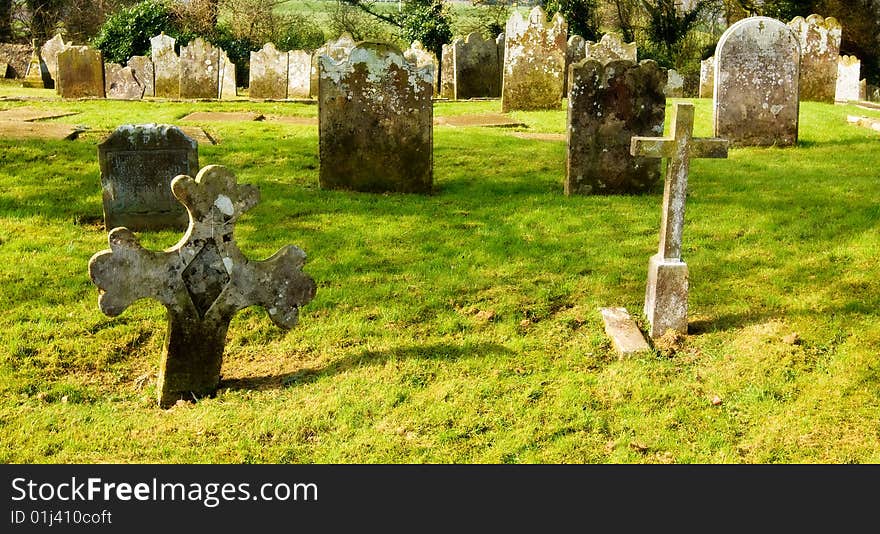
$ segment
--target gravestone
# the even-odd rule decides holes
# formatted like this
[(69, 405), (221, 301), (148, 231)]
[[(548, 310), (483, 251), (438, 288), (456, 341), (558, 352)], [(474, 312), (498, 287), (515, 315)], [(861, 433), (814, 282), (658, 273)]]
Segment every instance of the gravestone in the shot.
[(800, 60), (800, 73), (799, 88), (801, 100), (834, 103), (837, 72), (837, 60), (841, 46), (842, 30), (840, 23), (833, 17), (823, 18), (815, 13), (805, 19), (799, 16), (790, 21), (788, 25), (798, 38), (801, 53)]
[(570, 86), (569, 73), (571, 65), (579, 62), (586, 58), (586, 42), (584, 38), (578, 35), (573, 35), (567, 40), (566, 57), (566, 63), (564, 73), (563, 96), (567, 96)]
[(699, 89), (699, 98), (713, 98), (714, 86), (715, 60), (714, 56), (713, 56), (701, 61)]
[(294, 99), (308, 99), (310, 96), (310, 75), (312, 59), (312, 55), (308, 52), (303, 50), (293, 50), (288, 52), (288, 69), (287, 92), (287, 98)]
[(525, 20), (517, 10), (511, 15), (506, 24), (502, 98), (502, 112), (521, 110), (558, 109), (561, 105), (563, 86), (563, 72), (565, 68), (565, 59), (567, 24), (562, 16), (557, 12), (551, 21), (547, 23), (545, 11), (539, 6), (535, 6)]
[(586, 59), (571, 66), (570, 73), (572, 77), (568, 104), (567, 127), (567, 160), (564, 190), (566, 195), (581, 194), (638, 193), (650, 190), (660, 180), (660, 162), (630, 155), (630, 138), (639, 135), (662, 135), (664, 123), (666, 72), (650, 59), (637, 64), (624, 60), (603, 64), (594, 60)]
[(728, 139), (733, 146), (789, 146), (798, 143), (799, 69), (800, 52), (797, 38), (787, 25), (769, 17), (749, 17), (736, 22), (724, 32), (716, 48), (713, 125), (715, 136)]
[(112, 99), (129, 100), (138, 100), (143, 98), (145, 87), (135, 78), (133, 70), (129, 67), (113, 63), (105, 63), (104, 67), (105, 79), (105, 90), (106, 98)]
[(403, 55), (408, 61), (419, 69), (424, 67), (431, 69), (434, 86), (432, 94), (437, 95), (437, 84), (439, 72), (439, 67), (436, 55), (425, 49), (420, 41), (417, 40), (412, 42), (409, 48), (403, 51)]
[(198, 168), (198, 144), (177, 127), (163, 124), (144, 124), (140, 125), (125, 125), (118, 128), (98, 146), (105, 228), (110, 229), (121, 225), (136, 231), (172, 228), (184, 230), (188, 220), (185, 210), (172, 194), (171, 181), (178, 175), (192, 175)]
[(498, 62), (499, 84), (499, 97), (503, 89), (503, 83), (505, 56), (505, 33), (501, 32), (496, 38), (496, 44), (498, 52)]
[(179, 94), (181, 99), (217, 99), (220, 93), (220, 50), (199, 37), (192, 41), (186, 46), (181, 47), (180, 53)]
[(8, 77), (10, 71), (8, 63), (4, 62), (0, 62), (0, 78), (4, 79)]
[(288, 53), (278, 51), (272, 43), (266, 43), (260, 51), (251, 51), (250, 56), (249, 89), (249, 97), (257, 99), (286, 99), (288, 87)]
[(501, 93), (501, 74), (498, 68), (500, 64), (498, 56), (498, 47), (495, 39), (483, 39), (479, 33), (474, 32), (467, 35), (465, 39), (455, 39), (452, 44), (452, 56), (454, 67), (454, 99), (463, 99), (485, 97), (499, 97)]
[(155, 81), (154, 65), (148, 56), (133, 56), (127, 61), (127, 66), (131, 69), (134, 76), (138, 83), (144, 87), (144, 92), (143, 96), (147, 97), (151, 97), (155, 96)]
[(867, 93), (868, 95), (867, 86), (867, 79), (861, 79), (859, 83), (859, 95), (858, 100), (863, 101), (867, 100)]
[(144, 249), (129, 228), (115, 228), (109, 234), (110, 249), (96, 253), (89, 262), (89, 277), (99, 289), (99, 307), (104, 314), (114, 317), (120, 314), (134, 301), (144, 298), (154, 298), (166, 307), (168, 319), (168, 329), (158, 377), (158, 403), (163, 408), (172, 407), (178, 400), (190, 400), (214, 393), (219, 384), (226, 335), (230, 321), (239, 310), (254, 305), (263, 306), (274, 323), (285, 330), (297, 324), (299, 309), (313, 299), (316, 289), (315, 281), (302, 270), (307, 256), (297, 246), (287, 245), (265, 261), (253, 261), (244, 256), (237, 246), (233, 231), (239, 216), (259, 202), (259, 190), (250, 185), (239, 185), (233, 173), (221, 166), (212, 165), (201, 169), (195, 179), (187, 175), (177, 176), (171, 183), (172, 192), (189, 211), (189, 224), (183, 239), (165, 252)]
[(237, 95), (236, 68), (235, 64), (229, 60), (227, 53), (223, 49), (219, 49), (219, 87), (217, 99), (234, 99)]
[(852, 100), (859, 100), (860, 66), (860, 60), (854, 56), (839, 56), (836, 85), (836, 89), (834, 99), (839, 102), (846, 102)]
[(58, 70), (57, 55), (67, 47), (61, 35), (57, 34), (43, 44), (40, 50), (41, 57), (47, 69), (52, 82), (52, 87), (56, 86), (58, 79)]
[(398, 49), (388, 44), (364, 42), (352, 49), (348, 59), (338, 62), (326, 55), (319, 56), (320, 79), (319, 100), (319, 127), (320, 187), (327, 189), (345, 189), (370, 192), (430, 193), (432, 188), (432, 103), (433, 73), (430, 67), (417, 67), (406, 60)]
[(34, 48), (26, 44), (0, 43), (0, 62), (8, 64), (8, 77), (18, 79), (22, 79), (25, 77), (31, 56)]
[(455, 75), (454, 48), (454, 44), (443, 44), (441, 52), (441, 61), (439, 87), (439, 97), (449, 99), (455, 99)]
[(151, 58), (154, 68), (154, 92), (156, 97), (176, 99), (180, 97), (180, 60), (175, 50), (175, 39), (162, 33), (150, 39), (151, 45)]
[(679, 98), (684, 96), (684, 79), (675, 69), (667, 69), (667, 83), (664, 90), (665, 95), (670, 98)]
[(343, 32), (338, 39), (329, 41), (317, 49), (312, 57), (310, 88), (310, 93), (312, 97), (318, 98), (319, 82), (319, 74), (318, 59), (321, 55), (325, 55), (338, 62), (344, 60), (348, 55), (356, 43), (348, 32)]
[(585, 46), (585, 58), (592, 59), (604, 63), (620, 60), (628, 60), (633, 62), (637, 62), (637, 46), (635, 42), (629, 43), (625, 43), (620, 35), (615, 33), (607, 33), (602, 36), (599, 42), (586, 41)]
[(693, 138), (694, 107), (692, 103), (677, 102), (674, 107), (670, 123), (671, 137), (633, 137), (631, 141), (631, 154), (635, 156), (667, 159), (658, 253), (650, 258), (644, 309), (650, 325), (649, 336), (656, 339), (671, 329), (682, 334), (687, 335), (688, 289), (688, 267), (681, 257), (684, 220), (690, 160), (694, 158), (726, 158), (728, 153), (728, 140), (715, 138), (701, 139)]
[(63, 98), (82, 98), (86, 97), (105, 98), (104, 67), (101, 51), (84, 46), (69, 46), (58, 54), (59, 95)]
[(22, 85), (22, 87), (31, 88), (45, 88), (53, 86), (51, 80), (48, 70), (45, 65), (40, 56), (39, 50), (36, 46), (36, 40), (33, 43), (33, 50)]

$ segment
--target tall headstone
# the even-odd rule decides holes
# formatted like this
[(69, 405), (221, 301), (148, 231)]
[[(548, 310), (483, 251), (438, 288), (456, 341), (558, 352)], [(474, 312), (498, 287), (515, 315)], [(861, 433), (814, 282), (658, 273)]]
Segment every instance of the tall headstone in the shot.
[(689, 163), (692, 158), (726, 158), (728, 153), (728, 140), (719, 138), (699, 139), (693, 138), (694, 107), (692, 103), (675, 103), (671, 119), (671, 137), (633, 137), (631, 141), (631, 154), (642, 157), (667, 159), (658, 253), (650, 258), (644, 309), (650, 326), (649, 335), (654, 338), (662, 336), (670, 329), (682, 334), (687, 335), (688, 289), (688, 267), (682, 259), (682, 238), (684, 225), (685, 205), (688, 187)]
[(199, 37), (180, 49), (179, 95), (183, 99), (217, 99), (220, 93), (220, 50)]
[(317, 98), (319, 87), (319, 74), (318, 59), (321, 55), (325, 55), (336, 61), (341, 61), (347, 58), (350, 52), (354, 47), (356, 43), (349, 33), (343, 32), (338, 39), (329, 41), (315, 51), (312, 58), (310, 89), (310, 93), (312, 97)]
[(664, 125), (666, 72), (653, 61), (645, 60), (638, 64), (624, 60), (604, 64), (589, 58), (571, 66), (570, 73), (572, 77), (568, 102), (567, 131), (567, 160), (564, 190), (566, 195), (580, 194), (639, 193), (650, 189), (660, 180), (660, 162), (630, 155), (630, 140), (633, 136), (662, 135)]
[(98, 146), (105, 228), (110, 229), (121, 226), (137, 231), (171, 228), (184, 230), (188, 219), (185, 210), (172, 194), (171, 182), (177, 175), (192, 175), (199, 167), (197, 142), (175, 126), (163, 124), (142, 124), (138, 125), (125, 125), (118, 128)]
[(837, 59), (839, 55), (842, 35), (842, 28), (839, 22), (833, 17), (823, 18), (815, 13), (805, 19), (799, 16), (790, 21), (788, 25), (797, 36), (801, 51), (799, 88), (801, 100), (834, 103), (837, 72)]
[(562, 96), (568, 96), (568, 91), (571, 85), (569, 78), (569, 68), (587, 57), (587, 42), (579, 35), (572, 35), (568, 40), (568, 44), (565, 50), (565, 70), (563, 73)]
[(312, 54), (304, 50), (292, 50), (288, 52), (288, 73), (287, 98), (294, 99), (308, 99), (310, 95), (310, 78), (312, 59)]
[(441, 98), (451, 99), (455, 99), (455, 74), (454, 51), (453, 44), (442, 44), (439, 87), (438, 91)]
[(867, 80), (863, 78), (859, 83), (859, 94), (858, 101), (866, 101), (868, 97), (867, 98), (868, 93), (867, 88)]
[(148, 56), (133, 56), (128, 60), (127, 65), (131, 70), (138, 83), (144, 87), (144, 92), (143, 96), (147, 97), (151, 97), (155, 96), (155, 76), (154, 65)]
[(105, 79), (105, 96), (110, 99), (131, 100), (138, 100), (143, 98), (145, 88), (136, 78), (133, 71), (130, 67), (112, 63), (105, 63), (104, 67)]
[(33, 49), (24, 79), (22, 83), (22, 87), (33, 88), (46, 88), (52, 86), (51, 78), (48, 70), (40, 55), (40, 52), (36, 45), (36, 40), (33, 43)]
[(338, 62), (328, 55), (320, 55), (319, 125), (320, 187), (327, 189), (345, 189), (370, 192), (430, 193), (432, 189), (432, 165), (433, 117), (432, 104), (433, 70), (427, 66), (419, 68), (406, 60), (398, 49), (388, 44), (367, 42), (358, 44), (346, 59)]
[(287, 98), (288, 80), (288, 53), (278, 51), (273, 43), (266, 43), (260, 51), (250, 51), (249, 88), (248, 97), (256, 99), (274, 99), (278, 100)]
[(835, 96), (835, 101), (844, 102), (852, 100), (859, 100), (860, 66), (861, 62), (856, 56), (839, 56)]
[(713, 98), (714, 84), (715, 62), (714, 56), (713, 56), (701, 61), (699, 91), (699, 98)]
[(409, 48), (403, 51), (403, 55), (407, 60), (418, 68), (426, 67), (431, 69), (434, 86), (433, 89), (433, 94), (437, 95), (437, 83), (439, 76), (439, 65), (435, 54), (425, 49), (420, 41), (417, 40), (412, 42)]
[(219, 53), (219, 87), (217, 99), (234, 99), (237, 95), (236, 66), (229, 58), (226, 52), (222, 49), (218, 49)]
[(514, 12), (507, 21), (505, 35), (505, 51), (502, 94), (502, 112), (521, 110), (558, 109), (561, 105), (563, 89), (563, 72), (565, 68), (565, 60), (567, 24), (561, 14), (557, 12), (549, 23), (544, 10), (539, 6), (535, 6), (529, 14), (528, 19), (524, 19), (518, 11)]
[(65, 49), (67, 45), (65, 44), (61, 35), (57, 34), (43, 44), (40, 50), (40, 54), (42, 59), (45, 64), (52, 81), (53, 88), (57, 84), (58, 76), (58, 70), (57, 57), (58, 53)]
[(101, 98), (105, 97), (104, 66), (102, 55), (100, 51), (86, 46), (70, 46), (58, 54), (59, 95), (63, 98), (81, 98), (88, 97)]
[(598, 42), (587, 41), (585, 44), (585, 58), (592, 59), (604, 63), (620, 60), (628, 60), (633, 62), (637, 62), (637, 46), (635, 42), (629, 43), (624, 42), (621, 35), (614, 33), (605, 33)]
[(721, 37), (716, 48), (716, 58), (713, 119), (715, 136), (727, 139), (735, 146), (788, 146), (796, 144), (798, 139), (799, 75), (800, 48), (796, 36), (786, 24), (768, 17), (748, 17), (730, 26)]
[(505, 33), (501, 31), (496, 38), (496, 44), (498, 52), (498, 66), (499, 80), (498, 84), (499, 90), (499, 96), (501, 96), (501, 92), (503, 88), (504, 67), (505, 61)]
[(498, 47), (495, 39), (484, 39), (477, 31), (469, 34), (463, 39), (455, 39), (452, 44), (452, 55), (454, 66), (454, 99), (465, 99), (479, 97), (499, 97), (501, 93), (501, 75), (498, 69), (500, 64), (498, 56)]
[(158, 381), (158, 399), (160, 407), (170, 407), (180, 400), (190, 400), (211, 394), (218, 388), (227, 330), (232, 318), (239, 310), (254, 305), (264, 306), (274, 323), (285, 330), (297, 324), (299, 309), (313, 299), (316, 289), (314, 280), (302, 271), (307, 255), (298, 247), (287, 245), (265, 261), (251, 261), (238, 249), (234, 233), (235, 225), (240, 216), (259, 202), (259, 190), (252, 186), (237, 183), (235, 175), (224, 167), (212, 165), (201, 169), (195, 179), (187, 175), (177, 176), (171, 183), (172, 192), (186, 208), (189, 215), (188, 229), (180, 242), (163, 252), (144, 249), (129, 228), (115, 228), (109, 234), (109, 249), (96, 253), (89, 261), (89, 276), (100, 291), (98, 303), (102, 312), (111, 317), (119, 315), (134, 301), (144, 298), (156, 299), (167, 308), (168, 330), (161, 360)]
[(180, 60), (175, 50), (175, 39), (163, 33), (151, 39), (151, 58), (154, 68), (155, 97), (170, 98), (176, 99), (180, 97)]

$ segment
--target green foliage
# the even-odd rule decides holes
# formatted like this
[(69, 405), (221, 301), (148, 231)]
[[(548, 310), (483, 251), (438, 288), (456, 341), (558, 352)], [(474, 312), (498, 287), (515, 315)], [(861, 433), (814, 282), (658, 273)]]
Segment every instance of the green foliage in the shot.
[(550, 17), (557, 12), (561, 13), (568, 25), (568, 31), (569, 35), (579, 35), (585, 39), (591, 41), (598, 41), (600, 36), (599, 26), (598, 5), (597, 0), (548, 0), (545, 5), (545, 10)]
[(313, 50), (324, 44), (328, 38), (322, 28), (304, 16), (294, 15), (289, 18), (287, 26), (282, 30), (274, 43), (279, 50)]
[(121, 9), (109, 17), (101, 27), (98, 33), (92, 41), (92, 45), (102, 51), (105, 61), (120, 63), (125, 63), (131, 56), (148, 54), (150, 50), (150, 39), (162, 32), (176, 38), (180, 37), (180, 32), (166, 3), (161, 0), (146, 0), (130, 7)]
[(442, 52), (442, 45), (450, 42), (452, 38), (451, 21), (451, 16), (445, 0), (409, 0), (404, 5), (400, 19), (400, 36), (407, 43), (418, 40), (427, 50), (431, 50), (439, 58)]
[(654, 59), (661, 65), (668, 68), (680, 67), (683, 63), (696, 64), (701, 51), (690, 43), (685, 42), (690, 33), (700, 21), (700, 16), (713, 0), (700, 0), (691, 8), (687, 10), (682, 9), (674, 0), (641, 0), (647, 15), (647, 22), (645, 30), (647, 45), (644, 49), (644, 56)]

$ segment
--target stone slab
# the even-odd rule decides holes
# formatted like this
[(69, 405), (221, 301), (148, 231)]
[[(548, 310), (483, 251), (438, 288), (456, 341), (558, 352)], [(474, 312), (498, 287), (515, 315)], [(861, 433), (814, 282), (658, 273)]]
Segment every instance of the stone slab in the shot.
[(62, 111), (55, 111), (41, 110), (29, 107), (19, 107), (17, 108), (12, 108), (0, 111), (0, 120), (7, 121), (14, 121), (31, 122), (35, 121), (68, 116), (77, 114), (80, 112)]
[(512, 135), (517, 138), (533, 140), (552, 141), (566, 141), (567, 137), (566, 134), (554, 133), (539, 133), (517, 132), (513, 132)]
[(880, 132), (880, 119), (860, 116), (855, 116), (849, 115), (847, 118), (847, 122), (853, 124), (874, 130)]
[(319, 122), (317, 117), (281, 116), (270, 116), (266, 118), (267, 121), (298, 125), (311, 126), (317, 126)]
[(455, 127), (466, 127), (470, 126), (489, 127), (526, 127), (527, 125), (504, 114), (488, 113), (489, 114), (447, 116), (434, 117), (434, 124), (439, 125)]
[(185, 116), (180, 120), (189, 121), (215, 122), (232, 121), (257, 121), (265, 119), (264, 115), (253, 112), (194, 112)]
[(73, 126), (64, 124), (52, 123), (23, 122), (19, 121), (0, 120), (0, 138), (15, 139), (37, 139), (60, 140), (68, 140), (75, 139), (79, 132), (77, 128)]
[(625, 308), (619, 307), (599, 309), (602, 316), (606, 333), (611, 339), (615, 349), (620, 357), (625, 357), (644, 352), (649, 352), (650, 348), (643, 334)]
[(687, 334), (688, 325), (687, 320), (689, 279), (688, 268), (685, 262), (664, 259), (661, 254), (656, 254), (650, 258), (648, 271), (644, 309), (650, 325), (649, 337), (654, 338), (661, 337), (669, 330), (673, 330), (683, 335)]
[(216, 145), (219, 141), (216, 137), (209, 134), (202, 128), (190, 126), (178, 126), (186, 135), (195, 140), (201, 145), (208, 144)]

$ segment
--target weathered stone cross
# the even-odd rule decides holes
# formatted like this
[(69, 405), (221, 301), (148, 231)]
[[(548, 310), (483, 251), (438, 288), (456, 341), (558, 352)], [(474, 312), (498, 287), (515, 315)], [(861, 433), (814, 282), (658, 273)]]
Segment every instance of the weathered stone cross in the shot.
[(681, 259), (682, 237), (690, 158), (726, 158), (728, 153), (728, 140), (717, 138), (693, 139), (694, 106), (690, 103), (676, 103), (671, 118), (671, 138), (632, 137), (630, 153), (634, 156), (668, 158), (665, 181), (658, 253), (650, 258), (645, 303), (645, 312), (650, 324), (649, 336), (660, 337), (670, 329), (687, 334), (688, 267)]
[(239, 251), (233, 236), (234, 226), (239, 216), (259, 202), (259, 192), (255, 187), (237, 184), (234, 174), (222, 166), (213, 165), (202, 168), (195, 179), (185, 175), (177, 176), (171, 183), (172, 193), (188, 209), (189, 226), (181, 240), (169, 249), (159, 252), (144, 249), (131, 231), (123, 227), (114, 228), (109, 234), (110, 249), (96, 253), (89, 262), (89, 277), (99, 287), (99, 308), (109, 316), (119, 315), (133, 302), (142, 298), (155, 298), (167, 308), (169, 321), (168, 332), (160, 366), (158, 394), (160, 406), (167, 407), (182, 399), (190, 400), (214, 392), (218, 386), (227, 329), (235, 312), (252, 305), (264, 305), (274, 323), (287, 330), (297, 323), (299, 308), (312, 300), (317, 289), (313, 278), (301, 271), (307, 255), (300, 249), (290, 244), (265, 261), (251, 261)]

